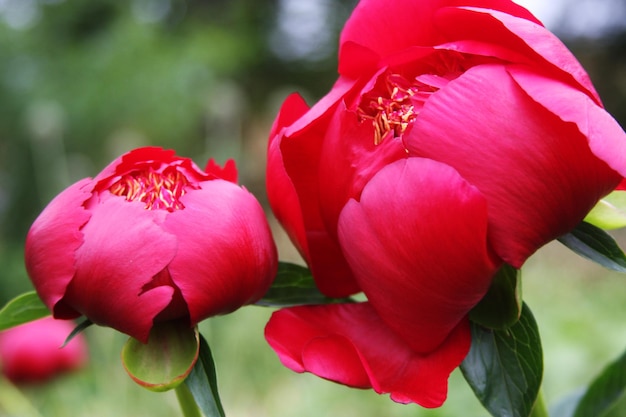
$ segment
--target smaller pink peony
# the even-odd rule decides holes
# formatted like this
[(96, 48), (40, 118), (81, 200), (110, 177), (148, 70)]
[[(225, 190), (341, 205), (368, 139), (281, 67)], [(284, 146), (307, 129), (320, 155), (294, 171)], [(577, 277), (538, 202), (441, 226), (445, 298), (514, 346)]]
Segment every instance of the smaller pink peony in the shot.
[(7, 378), (14, 383), (43, 382), (61, 373), (78, 369), (85, 365), (88, 359), (88, 351), (86, 341), (81, 334), (77, 335), (65, 346), (61, 348), (74, 327), (72, 322), (57, 320), (47, 317), (0, 332), (0, 369)]
[(82, 314), (97, 324), (109, 326), (145, 342), (155, 321), (184, 320), (191, 326), (208, 317), (231, 312), (242, 306), (256, 301), (269, 289), (277, 268), (277, 253), (263, 209), (252, 194), (236, 184), (237, 171), (233, 162), (229, 161), (223, 169), (210, 160), (204, 172), (189, 159), (175, 156), (173, 151), (156, 148), (140, 148), (127, 153), (114, 161), (94, 178), (83, 179), (64, 190), (47, 206), (33, 224), (26, 239), (25, 257), (28, 273), (40, 297), (57, 318), (74, 318)]

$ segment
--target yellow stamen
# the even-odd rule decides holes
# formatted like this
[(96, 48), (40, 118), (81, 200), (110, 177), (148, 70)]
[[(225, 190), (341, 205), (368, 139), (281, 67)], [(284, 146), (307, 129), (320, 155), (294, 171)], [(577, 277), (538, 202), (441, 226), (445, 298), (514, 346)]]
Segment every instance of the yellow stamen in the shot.
[(115, 195), (124, 197), (128, 201), (139, 201), (145, 203), (145, 209), (164, 209), (171, 212), (185, 207), (179, 199), (186, 193), (186, 189), (190, 184), (186, 177), (174, 167), (169, 167), (161, 172), (155, 170), (151, 168), (126, 174), (109, 188), (110, 192)]
[(411, 81), (398, 74), (388, 74), (384, 80), (384, 84), (379, 88), (375, 88), (370, 92), (364, 95), (358, 107), (357, 112), (361, 120), (370, 120), (374, 129), (374, 143), (377, 145), (383, 142), (387, 137), (396, 138), (400, 137), (416, 119), (427, 96), (438, 89), (420, 82), (416, 78)]

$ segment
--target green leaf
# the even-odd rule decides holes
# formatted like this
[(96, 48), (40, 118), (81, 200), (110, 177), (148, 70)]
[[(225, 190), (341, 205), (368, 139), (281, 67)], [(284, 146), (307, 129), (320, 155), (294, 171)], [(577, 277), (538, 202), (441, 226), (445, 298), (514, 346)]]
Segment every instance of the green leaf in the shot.
[(0, 331), (44, 317), (51, 314), (47, 307), (43, 303), (35, 291), (32, 291), (19, 295), (7, 303), (0, 311)]
[(472, 322), (472, 345), (469, 353), (461, 365), (461, 371), (477, 397), (493, 417), (528, 417), (538, 396), (541, 384), (543, 370), (542, 349), (537, 325), (529, 308), (524, 304), (520, 318), (517, 323), (506, 330), (490, 330)]
[(348, 298), (344, 299), (335, 299), (327, 297), (319, 291), (311, 274), (310, 270), (305, 267), (291, 263), (279, 262), (278, 272), (272, 285), (263, 298), (256, 303), (258, 305), (272, 307), (286, 307), (295, 305), (312, 304), (324, 304), (340, 302), (351, 302), (352, 300)]
[(86, 319), (83, 321), (75, 327), (65, 340), (62, 346), (61, 345), (62, 348), (66, 346), (75, 336), (79, 334), (87, 328), (94, 324), (93, 323), (90, 319)]
[(603, 230), (586, 222), (582, 222), (571, 232), (558, 238), (560, 242), (576, 253), (609, 269), (621, 272), (626, 273), (626, 256), (614, 239)]
[(185, 381), (185, 383), (191, 392), (196, 402), (206, 417), (225, 417), (224, 411), (220, 399), (217, 384), (216, 370), (210, 347), (204, 338), (200, 333), (200, 350), (199, 359), (191, 372)]
[(575, 410), (573, 417), (586, 417), (588, 416), (601, 417), (605, 416), (626, 393), (626, 351), (621, 357), (606, 367), (602, 372), (591, 384), (586, 392), (582, 397)]
[(594, 208), (588, 213), (584, 220), (586, 222), (606, 230), (609, 229), (616, 229), (626, 226), (626, 191), (622, 190), (616, 190), (598, 202)]
[(157, 392), (167, 391), (180, 385), (189, 374), (197, 361), (199, 352), (199, 334), (196, 328), (191, 328), (183, 321), (169, 321), (155, 324), (152, 329), (147, 343), (145, 344), (131, 337), (124, 346), (122, 352), (122, 360), (124, 367), (131, 378), (137, 383), (147, 389)]
[(470, 318), (473, 322), (485, 327), (492, 329), (503, 330), (508, 328), (517, 322), (521, 314), (522, 308), (521, 272), (506, 263), (496, 274), (488, 291), (484, 298), (474, 308), (470, 313)]

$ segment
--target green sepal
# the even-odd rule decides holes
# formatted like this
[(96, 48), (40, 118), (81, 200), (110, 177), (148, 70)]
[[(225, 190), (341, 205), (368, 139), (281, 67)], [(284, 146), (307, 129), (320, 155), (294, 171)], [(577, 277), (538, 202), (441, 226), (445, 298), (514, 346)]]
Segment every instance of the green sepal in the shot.
[(90, 327), (93, 323), (90, 319), (85, 319), (75, 327), (65, 340), (61, 348), (65, 347), (74, 337), (83, 332), (86, 328)]
[(297, 305), (323, 304), (343, 302), (353, 302), (350, 298), (340, 299), (336, 299), (328, 297), (321, 293), (317, 287), (309, 269), (299, 265), (283, 262), (279, 262), (278, 272), (271, 287), (266, 293), (261, 300), (257, 301), (256, 305), (271, 307), (285, 307)]
[(193, 369), (185, 381), (185, 383), (191, 392), (197, 405), (206, 417), (225, 417), (224, 411), (220, 399), (217, 384), (217, 379), (215, 366), (210, 347), (204, 338), (200, 333), (200, 348), (199, 359), (196, 363)]
[(471, 324), (472, 342), (470, 350), (460, 367), (463, 375), (479, 400), (493, 417), (529, 417), (539, 393), (543, 371), (542, 349), (537, 324), (529, 308), (524, 303), (520, 319), (507, 330), (491, 330), (474, 323)]
[(9, 301), (0, 311), (0, 331), (22, 324), (42, 318), (51, 314), (48, 308), (43, 303), (35, 291), (31, 291), (20, 295)]
[(615, 271), (626, 273), (626, 256), (614, 239), (607, 233), (603, 230), (586, 222), (581, 222), (573, 231), (557, 239), (564, 245), (579, 255), (599, 264), (604, 267)]
[(498, 271), (493, 278), (490, 288), (485, 296), (471, 311), (469, 316), (471, 321), (489, 329), (504, 330), (515, 324), (519, 319), (522, 309), (521, 272), (508, 264), (504, 264)]
[(586, 222), (606, 230), (621, 228), (626, 226), (626, 190), (616, 190), (599, 201), (596, 205), (587, 215), (584, 220)]
[(153, 326), (147, 343), (143, 343), (131, 337), (123, 347), (121, 356), (124, 367), (128, 374), (137, 384), (151, 391), (160, 392), (175, 388), (182, 383), (192, 370), (197, 361), (199, 352), (199, 335), (197, 327), (191, 328), (183, 321), (168, 321), (158, 323)]

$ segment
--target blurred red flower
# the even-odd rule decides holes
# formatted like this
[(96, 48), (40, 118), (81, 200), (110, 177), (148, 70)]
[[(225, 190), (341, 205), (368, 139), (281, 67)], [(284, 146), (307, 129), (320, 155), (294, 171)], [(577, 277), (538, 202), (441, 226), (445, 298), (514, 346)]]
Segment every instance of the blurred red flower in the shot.
[(43, 211), (33, 224), (27, 236), (25, 254), (27, 270), (39, 295), (57, 318), (73, 318), (82, 314), (97, 324), (109, 326), (145, 342), (154, 322), (185, 318), (191, 326), (210, 316), (230, 312), (261, 297), (271, 284), (277, 268), (276, 249), (262, 207), (251, 193), (236, 184), (236, 169), (232, 160), (222, 169), (210, 160), (204, 172), (189, 159), (175, 156), (173, 151), (156, 148), (139, 148), (115, 160), (96, 177), (81, 180), (60, 193)]
[(62, 347), (66, 339), (74, 328), (73, 322), (56, 320), (51, 317), (46, 317), (0, 332), (0, 368), (3, 374), (14, 383), (43, 382), (62, 372), (76, 370), (85, 365), (88, 359), (87, 344), (82, 334), (76, 335), (66, 346)]
[(504, 262), (518, 268), (542, 245), (573, 229), (600, 198), (616, 187), (626, 172), (626, 136), (615, 120), (606, 112), (585, 71), (565, 46), (525, 9), (508, 0), (361, 0), (343, 29), (340, 42), (339, 77), (331, 91), (310, 109), (298, 94), (287, 98), (271, 130), (268, 155), (267, 188), (272, 209), (309, 265), (320, 291), (331, 297), (342, 297), (363, 291), (368, 303), (287, 309), (275, 312), (266, 329), (267, 338), (285, 365), (298, 372), (308, 371), (342, 383), (390, 393), (394, 400), (438, 407), (445, 400), (448, 375), (466, 356), (471, 342), (467, 314), (484, 295), (494, 273)]

